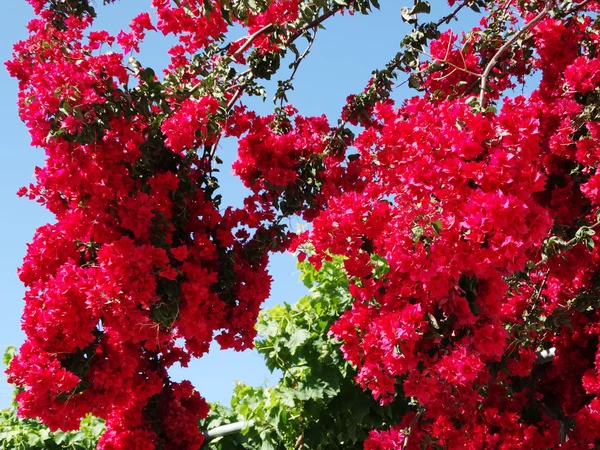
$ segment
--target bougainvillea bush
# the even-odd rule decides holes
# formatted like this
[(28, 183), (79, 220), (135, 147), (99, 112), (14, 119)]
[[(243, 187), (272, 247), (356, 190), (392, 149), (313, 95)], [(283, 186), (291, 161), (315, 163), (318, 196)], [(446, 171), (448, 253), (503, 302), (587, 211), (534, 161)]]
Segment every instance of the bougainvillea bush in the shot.
[[(19, 82), (19, 112), (31, 134), (32, 144), (46, 151), (46, 165), (36, 170), (36, 182), (18, 192), (51, 210), (57, 220), (37, 230), (18, 275), (27, 288), (22, 324), (27, 338), (8, 370), (9, 380), (19, 386), (20, 415), (39, 418), (52, 429), (73, 430), (89, 412), (107, 422), (99, 449), (199, 449), (204, 439), (196, 423), (208, 414), (208, 405), (190, 383), (169, 380), (168, 367), (205, 354), (214, 338), (223, 348), (246, 349), (252, 345), (259, 306), (268, 295), (271, 280), (266, 268), (270, 251), (292, 250), (318, 268), (335, 255), (342, 257), (354, 305), (331, 328), (347, 361), (357, 368), (356, 382), (384, 406), (398, 397), (410, 398), (411, 412), (398, 415), (395, 427), (370, 432), (365, 449), (426, 448), (593, 448), (600, 444), (598, 279), (600, 258), (595, 242), (600, 204), (600, 124), (599, 0), (449, 0), (450, 14), (438, 14), (439, 5), (417, 0), (401, 9), (403, 19), (414, 26), (388, 65), (375, 71), (364, 91), (350, 96), (335, 126), (325, 117), (304, 117), (285, 99), (294, 77), (280, 81), (273, 113), (263, 117), (244, 106), (246, 96), (263, 94), (262, 81), (275, 76), (286, 53), (292, 56), (294, 73), (306, 55), (296, 44), (314, 42), (316, 30), (335, 14), (368, 14), (378, 6), (376, 0), (156, 0), (116, 36), (91, 27), (97, 12), (88, 0), (29, 0), (36, 14), (6, 67)], [(242, 208), (221, 207), (217, 178), (218, 144), (222, 135), (237, 138), (239, 151), (233, 169), (249, 190)], [(175, 38), (169, 66), (159, 74), (134, 57), (147, 32)], [(469, 8), (481, 14), (478, 26), (458, 34), (451, 26)], [(390, 96), (394, 87), (407, 82), (416, 95), (396, 105)], [(292, 215), (312, 224), (309, 232), (296, 235), (287, 226)], [(236, 41), (228, 37), (232, 27), (247, 34)]]

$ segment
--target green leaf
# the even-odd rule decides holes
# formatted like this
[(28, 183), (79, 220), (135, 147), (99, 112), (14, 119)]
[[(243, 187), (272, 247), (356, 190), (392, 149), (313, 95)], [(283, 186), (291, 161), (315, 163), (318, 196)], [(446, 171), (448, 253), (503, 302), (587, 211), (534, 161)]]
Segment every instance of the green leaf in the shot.
[(155, 73), (153, 69), (149, 68), (144, 68), (146, 69), (141, 70), (139, 74), (140, 78), (144, 81), (149, 84), (153, 82), (154, 82), (155, 77)]
[(35, 433), (28, 433), (27, 436), (27, 442), (30, 447), (36, 447), (41, 444), (43, 443), (43, 442), (39, 435)]
[(298, 347), (302, 345), (306, 340), (310, 338), (310, 334), (307, 330), (301, 329), (297, 329), (290, 337), (288, 342), (288, 346), (291, 354), (294, 355)]
[(594, 240), (590, 237), (586, 239), (585, 238), (585, 242), (584, 240), (587, 249), (590, 251), (594, 250), (595, 244)]
[(435, 234), (439, 236), (441, 231), (443, 230), (443, 225), (441, 220), (439, 219), (436, 220), (432, 222), (432, 227), (435, 233)]
[(409, 76), (408, 86), (414, 89), (421, 90), (422, 88), (421, 80), (417, 74), (413, 73)]
[(410, 9), (406, 7), (403, 7), (400, 9), (402, 20), (410, 24), (415, 23), (416, 21), (416, 17), (411, 14)]
[(422, 235), (423, 237), (424, 230), (422, 226), (417, 225), (412, 228), (412, 240), (415, 245), (419, 242), (420, 242)]
[(61, 444), (67, 441), (69, 436), (68, 437), (68, 433), (65, 433), (59, 430), (55, 432), (54, 433), (54, 440), (56, 444)]
[(10, 363), (16, 354), (17, 350), (14, 346), (8, 346), (5, 351), (3, 357), (3, 364), (8, 367)]
[(430, 321), (430, 322), (435, 329), (438, 330), (440, 329), (439, 325), (435, 317), (430, 313), (428, 313), (428, 317)]
[(480, 309), (479, 305), (478, 305), (474, 302), (469, 302), (468, 305), (472, 314), (476, 316), (479, 315)]
[[(50, 431), (46, 428), (44, 428), (40, 430), (39, 435), (42, 441), (46, 441), (46, 440), (50, 439)], [(99, 436), (100, 434), (101, 433), (97, 433), (96, 436)]]
[(412, 15), (416, 14), (425, 13), (427, 14), (431, 12), (431, 7), (428, 1), (420, 1), (415, 4), (415, 6), (410, 10), (410, 14)]
[(261, 445), (260, 450), (276, 450), (276, 448), (271, 441), (267, 440), (264, 440)]

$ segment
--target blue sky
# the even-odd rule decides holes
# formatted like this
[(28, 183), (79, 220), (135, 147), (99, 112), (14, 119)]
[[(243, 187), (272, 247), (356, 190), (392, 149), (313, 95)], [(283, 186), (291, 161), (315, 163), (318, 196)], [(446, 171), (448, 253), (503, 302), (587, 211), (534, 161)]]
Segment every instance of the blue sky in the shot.
[[(400, 6), (412, 4), (411, 0), (397, 1), (381, 1), (382, 9), (369, 16), (336, 16), (325, 23), (327, 29), (320, 31), (310, 54), (300, 68), (296, 77), (295, 88), (288, 97), (303, 115), (326, 115), (335, 123), (347, 95), (362, 91), (373, 69), (382, 67), (398, 51), (401, 38), (409, 29), (400, 18)], [(15, 194), (18, 188), (31, 182), (34, 166), (44, 164), (44, 154), (39, 148), (30, 148), (28, 132), (18, 118), (16, 104), (17, 86), (2, 67), (0, 71), (0, 132), (3, 138), (0, 154), (0, 296), (3, 312), (0, 316), (0, 346), (18, 345), (25, 339), (20, 329), (20, 316), (23, 304), (23, 287), (15, 274), (36, 228), (53, 219), (47, 211), (34, 202), (19, 198)], [(174, 368), (171, 375), (176, 379), (190, 379), (207, 400), (228, 403), (235, 380), (256, 385), (264, 382), (275, 383), (279, 375), (270, 373), (256, 352), (250, 351), (239, 353), (214, 349), (207, 356), (192, 362), (187, 369)], [(294, 256), (288, 254), (273, 256), (270, 267), (274, 280), (271, 297), (265, 302), (266, 307), (285, 301), (289, 303), (294, 302), (307, 291), (299, 284)], [(13, 43), (26, 37), (26, 24), (32, 16), (31, 7), (23, 0), (9, 0), (0, 15), (0, 60), (4, 61), (10, 58)], [(114, 32), (125, 26), (137, 13), (149, 7), (150, 0), (119, 0), (116, 4), (98, 8), (99, 17), (95, 27)], [(241, 183), (230, 174), (230, 166), (236, 155), (236, 142), (229, 139), (223, 141), (218, 154), (224, 161), (221, 184), (225, 204), (239, 205), (245, 193)], [(166, 50), (169, 44), (159, 35), (150, 32), (139, 58), (143, 65), (152, 67), (157, 71), (166, 65)], [(2, 373), (0, 380), (0, 408), (9, 404), (11, 389)], [(245, 102), (263, 114), (270, 111), (273, 88), (267, 101), (251, 100)], [(432, 0), (440, 8), (435, 17), (443, 15), (448, 9), (442, 0)], [(394, 96), (401, 98), (413, 94), (402, 88)]]

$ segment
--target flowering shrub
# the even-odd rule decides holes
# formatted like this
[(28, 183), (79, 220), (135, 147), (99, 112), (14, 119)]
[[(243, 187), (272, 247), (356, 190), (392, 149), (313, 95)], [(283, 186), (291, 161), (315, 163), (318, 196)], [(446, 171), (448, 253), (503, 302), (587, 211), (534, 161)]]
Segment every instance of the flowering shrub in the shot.
[[(98, 448), (199, 449), (204, 439), (195, 423), (209, 413), (207, 404), (188, 382), (171, 382), (168, 367), (206, 354), (213, 336), (222, 348), (246, 349), (252, 345), (259, 306), (269, 293), (270, 277), (266, 269), (269, 252), (300, 248), (300, 259), (307, 237), (315, 249), (308, 259), (317, 269), (334, 255), (342, 255), (354, 305), (331, 327), (347, 361), (357, 368), (356, 382), (384, 405), (401, 395), (411, 398), (412, 411), (397, 419), (397, 426), (372, 432), (364, 448), (589, 448), (600, 444), (598, 361), (598, 251), (595, 246), (600, 204), (598, 59), (600, 2), (593, 0), (450, 0), (451, 13), (433, 22), (420, 22), (432, 5), (418, 0), (401, 14), (415, 29), (401, 41), (403, 48), (384, 69), (376, 71), (364, 92), (350, 97), (336, 128), (323, 117), (301, 117), (285, 100), (293, 78), (281, 83), (277, 95), (282, 105), (263, 118), (238, 103), (243, 94), (260, 94), (259, 80), (273, 77), (288, 49), (296, 53), (295, 70), (304, 58), (293, 42), (302, 37), (312, 43), (317, 26), (338, 12), (369, 13), (376, 0), (260, 1), (152, 0), (157, 20), (144, 12), (117, 36), (90, 30), (96, 12), (87, 0), (29, 0), (38, 16), (29, 23), (30, 38), (17, 44), (7, 70), (20, 81), (19, 109), (35, 144), (46, 151), (46, 166), (36, 169), (36, 182), (18, 193), (42, 203), (57, 219), (37, 230), (18, 275), (27, 288), (23, 327), (28, 338), (8, 369), (9, 380), (19, 386), (20, 415), (39, 418), (52, 429), (74, 429), (88, 412), (107, 421)], [(214, 166), (220, 136), (239, 137), (239, 157), (233, 168), (250, 190), (242, 208), (221, 208)], [(169, 50), (171, 63), (161, 76), (131, 57), (149, 31), (175, 36), (179, 42)], [(480, 25), (460, 35), (444, 27), (466, 7), (482, 13)], [(389, 96), (401, 73), (422, 93), (396, 106)], [(310, 232), (297, 236), (287, 230), (283, 219), (296, 214), (313, 223)], [(234, 23), (248, 30), (247, 37), (227, 43), (227, 32)], [(522, 82), (531, 88), (531, 95), (513, 97), (510, 90)], [(555, 356), (548, 362), (539, 352), (550, 348)]]
[[(598, 252), (596, 248), (598, 142), (596, 138), (599, 87), (594, 70), (598, 44), (597, 2), (570, 3), (538, 2), (489, 2), (488, 16), (482, 20), (483, 30), (476, 28), (460, 36), (443, 32), (430, 43), (430, 60), (421, 64), (415, 80), (424, 93), (397, 106), (387, 99), (369, 110), (369, 120), (353, 143), (359, 153), (347, 168), (355, 175), (326, 196), (325, 206), (314, 220), (310, 238), (320, 260), (332, 253), (344, 256), (354, 304), (331, 329), (343, 343), (344, 357), (358, 367), (357, 382), (385, 405), (400, 393), (415, 400), (415, 412), (387, 431), (373, 432), (364, 448), (591, 448), (599, 444), (597, 404), (598, 316)], [(510, 98), (503, 93), (520, 80), (529, 83), (535, 70), (542, 79), (530, 96)], [(388, 266), (386, 273), (376, 273), (372, 256), (383, 257)], [(556, 357), (544, 363), (537, 352), (554, 347)], [(507, 37), (490, 39), (491, 30), (498, 26)], [(519, 48), (502, 47), (512, 41), (520, 43)]]
[[(297, 131), (280, 120), (279, 130), (270, 131), (275, 118), (259, 119), (233, 106), (242, 91), (231, 77), (230, 65), (245, 56), (251, 65), (273, 49), (269, 39), (246, 38), (234, 52), (217, 47), (234, 21), (253, 29), (277, 22), (280, 38), (289, 41), (298, 28), (297, 5), (264, 5), (233, 12), (233, 5), (191, 1), (152, 1), (158, 18), (155, 24), (147, 12), (135, 18), (129, 28), (114, 37), (103, 31), (89, 31), (96, 12), (87, 1), (31, 1), (37, 15), (29, 24), (30, 38), (16, 45), (14, 58), (6, 64), (11, 75), (19, 79), (19, 113), (31, 132), (32, 144), (43, 148), (47, 156), (46, 166), (36, 170), (36, 182), (18, 193), (42, 204), (56, 216), (56, 221), (37, 230), (18, 275), (27, 288), (23, 327), (28, 338), (9, 368), (9, 381), (23, 388), (17, 397), (21, 416), (38, 417), (52, 429), (77, 429), (80, 419), (90, 413), (107, 421), (98, 448), (200, 448), (203, 438), (196, 422), (209, 412), (205, 401), (189, 382), (175, 383), (169, 379), (167, 369), (177, 362), (183, 365), (207, 352), (213, 336), (223, 348), (245, 349), (250, 347), (256, 334), (254, 326), (260, 305), (269, 294), (270, 277), (266, 269), (269, 252), (284, 249), (290, 239), (280, 219), (300, 211), (311, 196), (300, 189), (303, 167), (295, 159), (309, 159), (315, 143), (322, 141), (329, 130), (326, 120), (295, 117)], [(286, 172), (275, 189), (262, 187), (248, 178), (254, 189), (241, 209), (221, 208), (212, 161), (219, 136), (224, 131), (248, 140), (268, 131), (281, 143), (281, 170)], [(146, 33), (156, 31), (177, 36), (180, 43), (171, 49), (172, 61), (162, 80), (134, 59), (124, 65), (123, 54), (137, 51)], [(251, 153), (260, 172), (266, 160), (250, 141), (247, 156), (237, 170), (255, 177)], [(264, 174), (264, 184), (279, 176), (275, 170)], [(278, 49), (271, 58), (283, 57)]]

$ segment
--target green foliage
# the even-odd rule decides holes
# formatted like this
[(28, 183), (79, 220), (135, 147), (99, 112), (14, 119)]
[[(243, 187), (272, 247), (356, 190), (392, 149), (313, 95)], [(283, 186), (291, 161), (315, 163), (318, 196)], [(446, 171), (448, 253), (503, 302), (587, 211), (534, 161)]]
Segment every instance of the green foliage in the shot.
[(18, 418), (15, 405), (0, 411), (0, 449), (5, 450), (32, 450), (36, 449), (45, 450), (91, 450), (96, 448), (96, 444), (104, 429), (103, 421), (92, 416), (88, 416), (82, 420), (80, 430), (71, 432), (64, 432), (60, 431), (52, 432), (44, 425), (37, 421)]
[(222, 424), (242, 420), (254, 422), (254, 426), (248, 428), (240, 435), (225, 436), (210, 442), (207, 447), (215, 450), (238, 449), (268, 450), (281, 449), (359, 449), (370, 430), (385, 427), (393, 423), (392, 418), (401, 416), (406, 409), (407, 402), (399, 398), (393, 405), (382, 407), (354, 383), (355, 370), (343, 359), (339, 343), (328, 334), (331, 325), (351, 304), (347, 281), (340, 258), (335, 258), (317, 271), (308, 263), (301, 263), (302, 281), (313, 292), (293, 305), (285, 303), (264, 312), (260, 315), (257, 327), (259, 334), (256, 345), (270, 370), (280, 369), (284, 374), (276, 387), (252, 387), (240, 383), (235, 389), (230, 409), (214, 406), (210, 416), (202, 425), (209, 429)]

